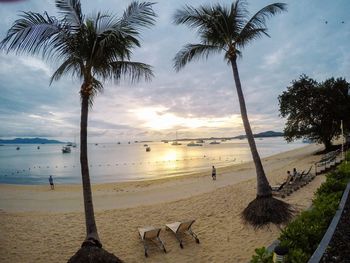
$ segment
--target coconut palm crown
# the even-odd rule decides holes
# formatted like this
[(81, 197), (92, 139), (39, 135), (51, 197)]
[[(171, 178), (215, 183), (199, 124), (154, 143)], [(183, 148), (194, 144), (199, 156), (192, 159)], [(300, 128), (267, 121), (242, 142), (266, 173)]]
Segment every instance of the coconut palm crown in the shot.
[(22, 12), (19, 19), (15, 21), (0, 44), (0, 48), (8, 52), (14, 51), (18, 54), (24, 53), (34, 55), (40, 55), (46, 60), (58, 66), (51, 78), (51, 83), (58, 80), (64, 75), (70, 75), (79, 79), (82, 83), (79, 89), (81, 100), (80, 147), (80, 156), (86, 225), (86, 237), (83, 244), (94, 245), (98, 247), (102, 247), (98, 234), (94, 216), (87, 153), (87, 133), (88, 111), (92, 105), (94, 97), (103, 89), (103, 81), (110, 79), (117, 81), (124, 77), (136, 82), (142, 78), (149, 80), (153, 75), (150, 65), (130, 61), (132, 52), (135, 47), (140, 47), (140, 29), (149, 27), (154, 24), (156, 16), (152, 8), (153, 3), (133, 1), (120, 17), (107, 13), (99, 12), (93, 15), (85, 16), (82, 12), (80, 0), (56, 0), (55, 3), (59, 13), (59, 19), (46, 13), (42, 14), (31, 12)]
[(258, 228), (266, 225), (270, 223), (279, 224), (285, 223), (291, 219), (293, 212), (291, 206), (283, 202), (272, 197), (271, 188), (265, 174), (257, 149), (249, 121), (237, 66), (237, 57), (242, 55), (242, 49), (247, 46), (251, 42), (264, 36), (268, 36), (266, 24), (266, 20), (271, 17), (286, 10), (286, 4), (282, 3), (276, 3), (265, 6), (251, 17), (247, 9), (247, 2), (243, 0), (237, 0), (227, 7), (219, 4), (202, 6), (195, 8), (191, 6), (187, 6), (177, 11), (174, 15), (174, 23), (187, 25), (190, 28), (196, 29), (200, 40), (200, 44), (187, 44), (177, 53), (174, 59), (174, 67), (177, 72), (191, 61), (202, 58), (208, 58), (209, 55), (223, 53), (225, 59), (232, 68), (234, 79), (239, 101), (241, 114), (245, 130), (256, 170), (257, 178), (257, 196), (242, 213), (242, 217), (244, 221)]

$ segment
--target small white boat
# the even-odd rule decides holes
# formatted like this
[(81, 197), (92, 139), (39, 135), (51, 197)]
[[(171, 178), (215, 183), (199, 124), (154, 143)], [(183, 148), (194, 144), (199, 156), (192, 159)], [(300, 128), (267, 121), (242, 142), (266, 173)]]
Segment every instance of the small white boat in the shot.
[(62, 153), (70, 153), (71, 152), (71, 148), (68, 146), (63, 146), (62, 149)]
[(148, 146), (147, 148), (146, 146), (146, 152), (150, 152), (151, 150), (152, 149)]

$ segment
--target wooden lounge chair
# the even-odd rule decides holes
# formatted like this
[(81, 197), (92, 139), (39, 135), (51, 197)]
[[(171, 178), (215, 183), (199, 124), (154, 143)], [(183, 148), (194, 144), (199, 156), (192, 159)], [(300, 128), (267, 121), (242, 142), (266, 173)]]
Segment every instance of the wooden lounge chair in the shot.
[(287, 178), (285, 182), (282, 183), (278, 186), (272, 186), (271, 189), (273, 192), (280, 192), (284, 189), (288, 187), (290, 183), (294, 180), (294, 176), (290, 174)]
[(196, 220), (187, 220), (189, 221), (176, 222), (168, 224), (166, 224), (166, 230), (168, 230), (172, 231), (175, 235), (180, 244), (181, 250), (183, 247), (182, 240), (182, 236), (185, 234), (187, 234), (194, 238), (197, 244), (198, 243), (199, 245), (200, 242), (196, 234), (192, 231), (191, 227), (195, 221)]
[(148, 243), (154, 242), (153, 243), (155, 244), (162, 250), (166, 253), (166, 250), (163, 242), (160, 238), (159, 236), (161, 229), (162, 228), (158, 228), (150, 226), (148, 227), (141, 228), (137, 229), (139, 230), (140, 237), (143, 242), (144, 246), (144, 252), (146, 257), (148, 257)]

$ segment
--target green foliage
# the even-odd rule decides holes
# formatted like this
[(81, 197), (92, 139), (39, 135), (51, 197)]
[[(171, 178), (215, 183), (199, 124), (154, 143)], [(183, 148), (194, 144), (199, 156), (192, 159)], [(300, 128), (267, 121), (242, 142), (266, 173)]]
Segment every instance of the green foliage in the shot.
[(256, 255), (253, 255), (252, 259), (251, 259), (250, 263), (273, 263), (273, 253), (271, 253), (264, 247), (260, 248), (255, 249), (255, 251)]
[[(346, 184), (346, 183), (338, 179), (333, 177), (329, 177), (326, 182), (323, 183), (316, 192), (316, 196), (320, 196), (332, 194), (332, 193), (341, 191), (345, 188)], [(315, 202), (317, 200), (316, 198)]]
[[(338, 208), (339, 203), (345, 188), (350, 179), (350, 163), (343, 162), (334, 172), (327, 174), (326, 180), (319, 188), (316, 192), (312, 209), (303, 212), (283, 230), (279, 238), (281, 245), (289, 248), (289, 252), (286, 258), (286, 263), (303, 263), (308, 261), (308, 260), (314, 252), (325, 233)], [(257, 255), (252, 258), (257, 260), (264, 255), (261, 249), (255, 252)], [(253, 262), (261, 262), (259, 261), (250, 261)]]
[(332, 78), (320, 83), (303, 74), (299, 79), (292, 82), (292, 86), (288, 87), (279, 97), (280, 113), (282, 117), (286, 117), (287, 121), (284, 130), (285, 138), (290, 141), (301, 138), (308, 138), (320, 143), (325, 144), (326, 148), (330, 150), (331, 144), (331, 140), (335, 137), (339, 136), (341, 132), (340, 127), (341, 120), (343, 120), (344, 130), (346, 132), (350, 130), (350, 97), (348, 93), (350, 89), (350, 84), (344, 79), (340, 78), (336, 79)]
[(285, 259), (285, 263), (304, 263), (308, 261), (309, 257), (305, 252), (301, 249), (296, 248), (296, 249), (291, 250), (287, 257)]

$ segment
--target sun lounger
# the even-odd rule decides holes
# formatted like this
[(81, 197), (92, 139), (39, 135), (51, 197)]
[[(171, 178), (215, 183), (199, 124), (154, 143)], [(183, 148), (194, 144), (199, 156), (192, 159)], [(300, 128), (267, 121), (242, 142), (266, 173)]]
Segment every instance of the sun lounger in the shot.
[(180, 244), (180, 247), (183, 248), (182, 240), (182, 236), (185, 234), (187, 234), (194, 238), (197, 243), (201, 243), (200, 242), (196, 234), (192, 231), (191, 227), (195, 221), (196, 220), (187, 220), (189, 221), (176, 222), (168, 224), (166, 224), (166, 230), (168, 230), (172, 231), (175, 235)]
[(144, 247), (145, 256), (148, 257), (148, 243), (154, 242), (153, 243), (155, 244), (162, 250), (166, 253), (166, 250), (163, 242), (159, 237), (161, 229), (156, 227), (148, 226), (150, 227), (138, 228), (141, 240), (143, 241)]
[(294, 176), (293, 175), (289, 175), (286, 180), (286, 181), (282, 183), (278, 186), (272, 186), (271, 189), (273, 192), (280, 192), (288, 187), (290, 183), (294, 180)]

